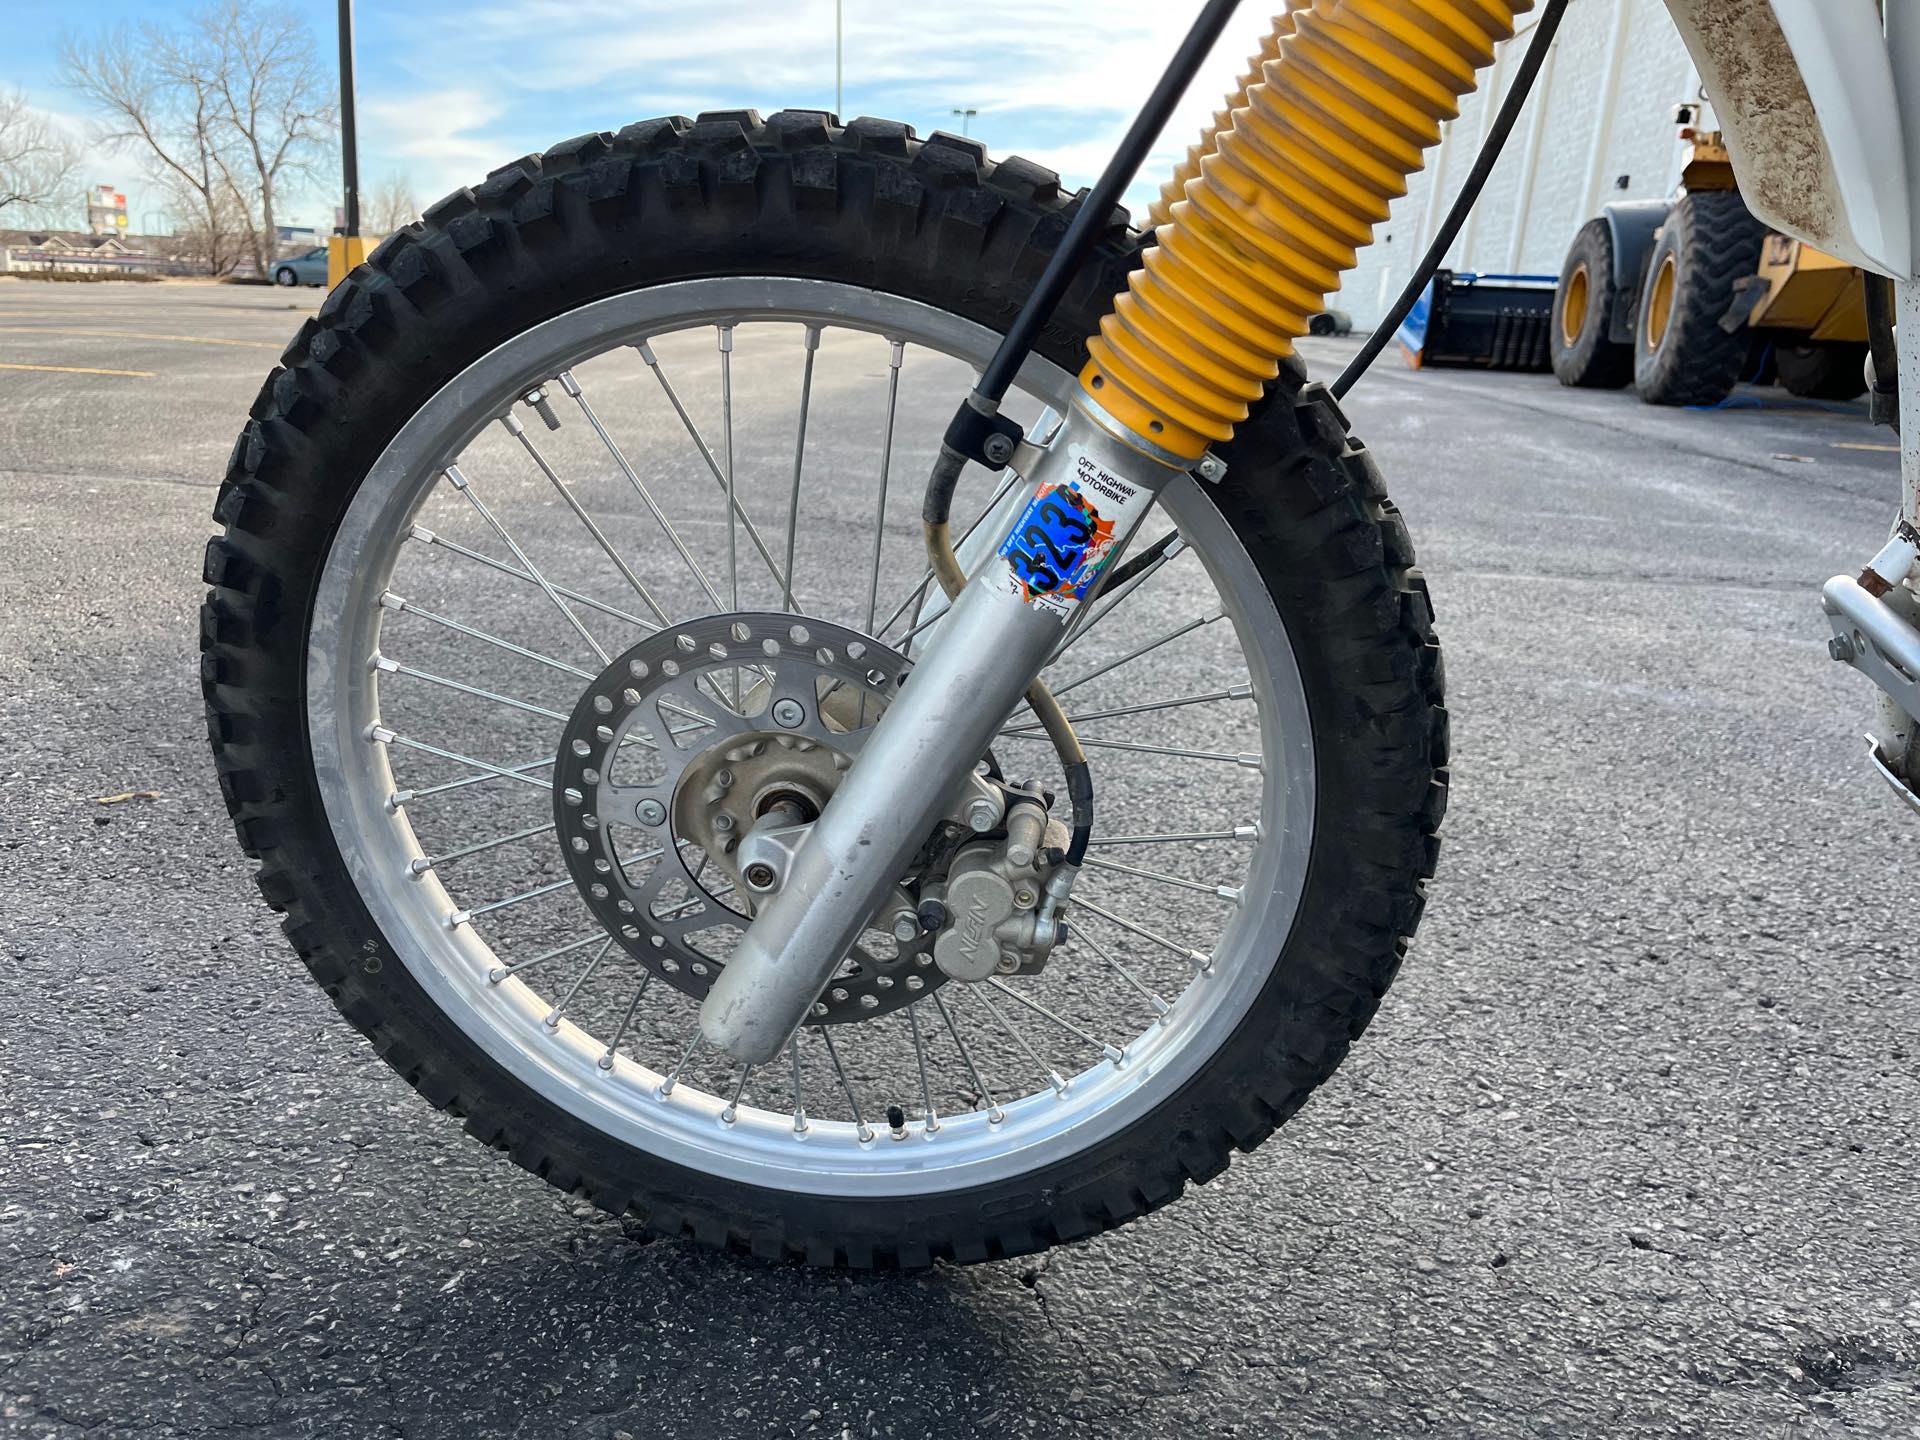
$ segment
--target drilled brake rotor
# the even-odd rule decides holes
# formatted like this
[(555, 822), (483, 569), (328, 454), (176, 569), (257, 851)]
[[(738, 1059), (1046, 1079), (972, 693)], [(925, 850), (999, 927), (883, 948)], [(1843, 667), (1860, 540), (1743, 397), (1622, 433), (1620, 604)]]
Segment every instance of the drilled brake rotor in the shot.
[[(660, 979), (696, 999), (705, 997), (752, 913), (732, 854), (755, 822), (776, 806), (796, 807), (810, 819), (822, 809), (910, 667), (905, 657), (855, 630), (793, 615), (737, 612), (695, 619), (660, 630), (614, 659), (584, 691), (562, 735), (553, 786), (556, 830), (570, 874), (586, 903), (612, 936)], [(813, 1024), (870, 1019), (923, 996), (945, 978), (933, 963), (929, 937), (896, 940), (889, 917), (905, 897), (882, 908), (813, 1009)]]

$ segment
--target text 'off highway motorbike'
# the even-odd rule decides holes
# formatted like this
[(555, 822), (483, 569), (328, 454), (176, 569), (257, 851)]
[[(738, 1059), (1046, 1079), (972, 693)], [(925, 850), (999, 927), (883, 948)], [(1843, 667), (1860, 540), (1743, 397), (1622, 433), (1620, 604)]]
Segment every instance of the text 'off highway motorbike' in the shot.
[[(1114, 204), (1235, 7), (1207, 3), (1098, 185), (1070, 196), (1050, 171), (958, 137), (804, 110), (649, 120), (513, 162), (390, 237), (325, 300), (260, 391), (220, 492), (203, 617), (204, 688), (221, 785), (264, 892), (317, 981), (411, 1086), (535, 1174), (672, 1236), (820, 1264), (902, 1268), (1012, 1256), (1119, 1226), (1213, 1177), (1285, 1122), (1343, 1059), (1390, 985), (1420, 916), (1447, 794), (1447, 715), (1431, 605), (1401, 516), (1336, 404), (1378, 343), (1331, 389), (1308, 380), (1292, 349), (1531, 0), (1293, 0), (1139, 234)], [(1920, 158), (1920, 11), (1866, 0), (1670, 0), (1759, 219), (1880, 277), (1874, 380), (1885, 407), (1920, 383), (1909, 156)], [(1920, 668), (1914, 583), (1920, 454), (1903, 439), (1903, 509), (1886, 548), (1824, 591), (1835, 651), (1883, 689), (1872, 760), (1913, 803)], [(1547, 0), (1455, 224), (1510, 126), (1566, 2)]]

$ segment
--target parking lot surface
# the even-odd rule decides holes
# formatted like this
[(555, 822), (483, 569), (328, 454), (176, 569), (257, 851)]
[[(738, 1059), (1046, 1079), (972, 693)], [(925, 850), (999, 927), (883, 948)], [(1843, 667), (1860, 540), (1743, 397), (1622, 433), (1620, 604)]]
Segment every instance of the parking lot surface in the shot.
[[(1036, 1258), (904, 1278), (769, 1267), (650, 1237), (553, 1192), (468, 1139), (397, 1080), (311, 984), (256, 893), (212, 782), (197, 679), (199, 568), (215, 486), (259, 379), (318, 294), (206, 286), (0, 284), (0, 1300), (0, 1435), (540, 1437), (1374, 1435), (1910, 1435), (1920, 1431), (1914, 832), (1859, 753), (1870, 687), (1827, 658), (1817, 585), (1868, 555), (1890, 518), (1897, 457), (1857, 406), (1811, 407), (1756, 389), (1716, 412), (1662, 411), (1533, 376), (1406, 372), (1390, 354), (1346, 406), (1409, 520), (1447, 645), (1454, 795), (1428, 917), (1401, 978), (1350, 1061), (1284, 1132), (1180, 1203), (1112, 1235)], [(856, 440), (825, 434), (827, 491), (872, 472)], [(1314, 342), (1314, 373), (1331, 376), (1352, 342)]]

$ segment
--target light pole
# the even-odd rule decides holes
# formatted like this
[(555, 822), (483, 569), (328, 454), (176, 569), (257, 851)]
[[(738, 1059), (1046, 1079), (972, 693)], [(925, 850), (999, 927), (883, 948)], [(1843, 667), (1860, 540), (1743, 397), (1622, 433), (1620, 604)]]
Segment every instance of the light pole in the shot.
[(962, 133), (964, 138), (969, 135), (969, 122), (980, 112), (975, 108), (953, 108), (950, 113), (962, 118)]
[(328, 237), (328, 275), (330, 288), (340, 282), (350, 270), (365, 260), (366, 246), (360, 235), (360, 221), (353, 57), (352, 0), (338, 0), (338, 28), (341, 131), (344, 203), (344, 234)]

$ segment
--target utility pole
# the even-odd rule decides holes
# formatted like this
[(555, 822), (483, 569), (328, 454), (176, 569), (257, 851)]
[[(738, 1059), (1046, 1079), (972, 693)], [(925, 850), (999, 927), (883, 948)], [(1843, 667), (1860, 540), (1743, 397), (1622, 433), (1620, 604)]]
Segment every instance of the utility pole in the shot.
[(980, 112), (975, 108), (952, 108), (951, 114), (962, 118), (962, 131), (963, 137), (968, 137), (970, 120)]
[(340, 282), (350, 270), (365, 260), (366, 244), (360, 233), (360, 215), (353, 59), (352, 0), (338, 0), (339, 81), (344, 203), (344, 234), (328, 237), (328, 275), (330, 288)]

